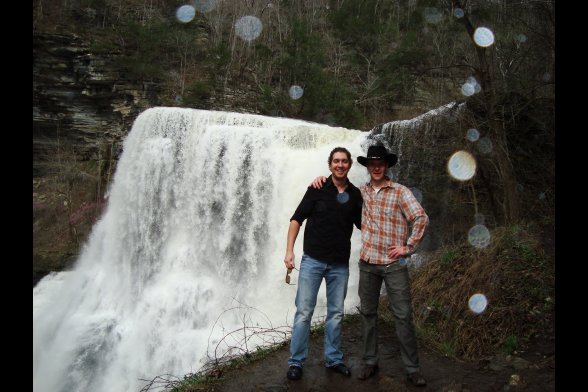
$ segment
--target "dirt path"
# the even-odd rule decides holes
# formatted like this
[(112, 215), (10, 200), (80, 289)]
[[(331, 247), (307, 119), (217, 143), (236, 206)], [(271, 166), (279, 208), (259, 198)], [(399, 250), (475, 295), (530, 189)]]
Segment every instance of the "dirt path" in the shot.
[(301, 380), (293, 381), (287, 380), (286, 375), (289, 352), (288, 346), (270, 354), (264, 359), (245, 367), (228, 371), (212, 385), (210, 390), (222, 392), (276, 391), (356, 391), (360, 392), (389, 391), (393, 392), (408, 391), (470, 392), (505, 391), (527, 391), (540, 392), (555, 391), (555, 361), (554, 357), (555, 343), (553, 337), (545, 336), (530, 344), (525, 350), (510, 358), (500, 355), (473, 363), (456, 361), (420, 348), (420, 356), (422, 371), (428, 383), (426, 387), (417, 388), (409, 384), (406, 379), (395, 335), (393, 329), (384, 327), (380, 328), (380, 370), (373, 378), (363, 381), (357, 380), (353, 371), (358, 369), (361, 358), (361, 333), (358, 319), (344, 323), (342, 345), (346, 364), (351, 367), (352, 377), (346, 377), (324, 368), (322, 358), (323, 336), (317, 333), (311, 336), (309, 354)]

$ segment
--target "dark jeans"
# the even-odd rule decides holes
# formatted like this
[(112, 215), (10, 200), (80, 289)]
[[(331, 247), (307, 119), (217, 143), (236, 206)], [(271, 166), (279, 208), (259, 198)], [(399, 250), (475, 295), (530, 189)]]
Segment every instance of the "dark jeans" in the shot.
[(364, 353), (363, 360), (366, 365), (377, 365), (379, 360), (377, 338), (377, 315), (381, 286), (384, 281), (392, 313), (395, 319), (395, 327), (400, 347), (401, 357), (408, 373), (419, 371), (419, 362), (415, 332), (413, 321), (408, 270), (406, 265), (401, 266), (399, 262), (384, 266), (370, 264), (360, 261), (359, 266), (360, 273), (359, 282), (360, 311), (362, 316), (362, 329)]

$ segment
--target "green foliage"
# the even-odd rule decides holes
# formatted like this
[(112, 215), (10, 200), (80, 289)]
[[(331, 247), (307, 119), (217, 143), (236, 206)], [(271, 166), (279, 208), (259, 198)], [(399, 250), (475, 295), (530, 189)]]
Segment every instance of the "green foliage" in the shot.
[(363, 116), (354, 105), (355, 95), (350, 86), (327, 79), (324, 75), (317, 75), (317, 78), (312, 80), (306, 85), (303, 99), (305, 99), (305, 105), (302, 112), (304, 117), (313, 119), (319, 122), (329, 123), (332, 125), (338, 125), (343, 124), (347, 128), (359, 127), (364, 120)]
[(187, 106), (194, 106), (203, 102), (211, 97), (214, 91), (214, 86), (211, 81), (205, 80), (199, 80), (192, 83), (187, 87), (184, 94), (183, 101)]
[(410, 13), (410, 14), (408, 18), (408, 23), (404, 22), (402, 25), (404, 30), (410, 33), (423, 28), (425, 24), (425, 19), (422, 13), (422, 12), (415, 11), (415, 12)]
[(349, 44), (359, 53), (365, 56), (369, 57), (375, 54), (381, 49), (384, 42), (398, 33), (397, 28), (398, 17), (394, 12), (396, 6), (391, 2), (383, 2), (376, 0), (365, 0), (361, 1), (355, 1), (343, 2), (339, 8), (330, 13), (329, 18), (332, 25), (336, 30), (340, 39)]
[(516, 253), (520, 262), (518, 268), (522, 270), (532, 267), (537, 267), (541, 268), (545, 267), (548, 261), (545, 255), (539, 253), (536, 242), (532, 239), (524, 235), (526, 234), (522, 227), (515, 225), (508, 227), (506, 234), (506, 239), (508, 243)]
[(182, 380), (174, 387), (169, 392), (186, 392), (190, 390), (192, 386), (197, 385), (205, 385), (207, 380), (206, 374), (201, 373), (191, 373), (184, 376)]
[(392, 52), (385, 56), (383, 60), (378, 64), (376, 73), (379, 76), (377, 88), (378, 91), (390, 93), (393, 100), (401, 102), (411, 102), (414, 98), (416, 90), (415, 89), (418, 69), (422, 66), (424, 59), (428, 58), (430, 54), (426, 46), (418, 45), (414, 34), (407, 34), (404, 38), (398, 50)]
[(322, 69), (326, 64), (324, 43), (320, 36), (316, 33), (311, 32), (310, 27), (306, 21), (298, 19), (292, 21), (292, 29), (288, 38), (284, 44), (280, 66), (287, 80), (293, 83), (310, 83), (314, 81), (319, 80), (324, 76)]
[(231, 52), (229, 46), (225, 43), (221, 43), (209, 50), (209, 54), (206, 59), (206, 63), (210, 65), (212, 69), (219, 70), (223, 70), (230, 64), (231, 60)]
[(446, 356), (451, 358), (455, 358), (456, 356), (456, 344), (455, 340), (447, 340), (449, 341), (444, 341), (440, 343), (440, 350), (442, 354)]
[(446, 249), (444, 253), (442, 253), (440, 260), (441, 265), (446, 266), (450, 265), (455, 261), (457, 260), (460, 254), (459, 250), (451, 247)]
[(294, 105), (288, 95), (287, 90), (285, 91), (282, 89), (277, 91), (273, 89), (271, 85), (264, 84), (260, 86), (262, 91), (261, 96), (259, 102), (259, 108), (261, 112), (274, 116), (285, 116), (284, 109), (289, 108)]
[(516, 335), (510, 335), (505, 338), (502, 349), (505, 354), (512, 354), (516, 350), (519, 345), (519, 341)]
[(272, 60), (275, 55), (275, 52), (268, 46), (261, 42), (256, 42), (255, 45), (255, 52), (256, 60), (264, 62), (265, 61)]
[(442, 306), (438, 299), (431, 299), (428, 306), (433, 310), (439, 310), (443, 307)]
[(118, 58), (118, 63), (127, 74), (132, 78), (149, 80), (162, 78), (166, 65), (164, 61), (166, 59), (161, 54), (167, 51), (168, 34), (170, 34), (170, 26), (164, 23), (154, 24), (142, 24), (133, 20), (129, 20), (123, 27), (124, 30), (119, 33), (123, 37), (124, 45), (124, 53), (122, 57)]
[[(233, 369), (237, 369), (255, 362), (264, 360), (270, 354), (281, 349), (288, 344), (288, 341), (264, 347), (257, 346), (253, 352), (248, 352), (243, 355), (233, 358), (221, 364), (210, 364), (209, 370), (204, 370), (196, 373), (192, 373), (184, 376), (182, 380), (174, 383), (174, 387), (169, 392), (189, 392), (212, 386), (212, 390), (214, 390), (214, 384), (223, 373)], [(318, 332), (320, 333), (323, 331), (314, 328), (312, 333)]]
[(133, 56), (124, 56), (117, 59), (117, 64), (123, 69), (125, 74), (129, 79), (142, 80), (147, 80), (160, 79), (163, 74), (163, 70), (160, 64), (149, 62), (139, 55), (135, 55)]
[(325, 328), (324, 321), (322, 322), (317, 322), (312, 325), (311, 328), (310, 334), (313, 335), (319, 334), (324, 334)]
[(121, 50), (118, 44), (107, 38), (103, 38), (105, 39), (93, 40), (89, 49), (94, 54), (107, 54)]
[(458, 346), (455, 338), (443, 331), (434, 322), (430, 322), (424, 325), (415, 325), (415, 332), (418, 340), (426, 342), (427, 346), (434, 351), (447, 357), (454, 358), (458, 357)]
[(304, 96), (297, 101), (291, 102), (285, 109), (286, 114), (296, 117), (301, 117), (319, 122), (331, 122), (337, 124), (343, 124), (347, 127), (359, 126), (363, 122), (364, 118), (354, 104), (356, 93), (346, 80), (333, 80), (326, 71), (327, 61), (325, 54), (325, 44), (322, 36), (310, 31), (310, 27), (306, 21), (300, 20), (294, 20), (292, 24), (292, 30), (285, 44), (286, 49), (283, 53), (279, 65), (288, 83), (282, 88), (286, 92), (291, 84), (301, 85), (304, 89)]

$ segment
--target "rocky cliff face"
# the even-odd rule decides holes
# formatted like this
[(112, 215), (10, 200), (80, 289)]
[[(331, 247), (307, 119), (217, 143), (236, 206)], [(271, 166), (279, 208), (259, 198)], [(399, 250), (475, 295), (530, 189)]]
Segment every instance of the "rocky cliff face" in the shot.
[(122, 138), (129, 130), (136, 116), (145, 109), (159, 104), (157, 84), (127, 80), (115, 63), (116, 53), (100, 55), (93, 54), (89, 48), (89, 43), (73, 35), (34, 33), (33, 38), (33, 174), (42, 174), (44, 162), (57, 152), (57, 146), (68, 146), (80, 160), (97, 159), (101, 148), (116, 152)]

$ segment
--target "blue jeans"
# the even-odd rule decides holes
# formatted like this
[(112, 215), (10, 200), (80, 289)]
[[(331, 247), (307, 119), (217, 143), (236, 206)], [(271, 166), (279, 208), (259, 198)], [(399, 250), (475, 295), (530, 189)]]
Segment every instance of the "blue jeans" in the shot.
[(308, 341), (313, 313), (316, 305), (318, 293), (323, 277), (326, 281), (327, 315), (325, 323), (324, 345), (325, 367), (334, 366), (343, 362), (343, 354), (340, 348), (342, 321), (344, 313), (344, 302), (346, 295), (349, 276), (349, 266), (347, 262), (339, 264), (328, 264), (312, 258), (304, 253), (301, 263), (298, 280), (298, 287), (295, 301), (296, 309), (293, 326), (290, 350), (291, 354), (288, 360), (288, 365), (302, 367), (308, 353)]

